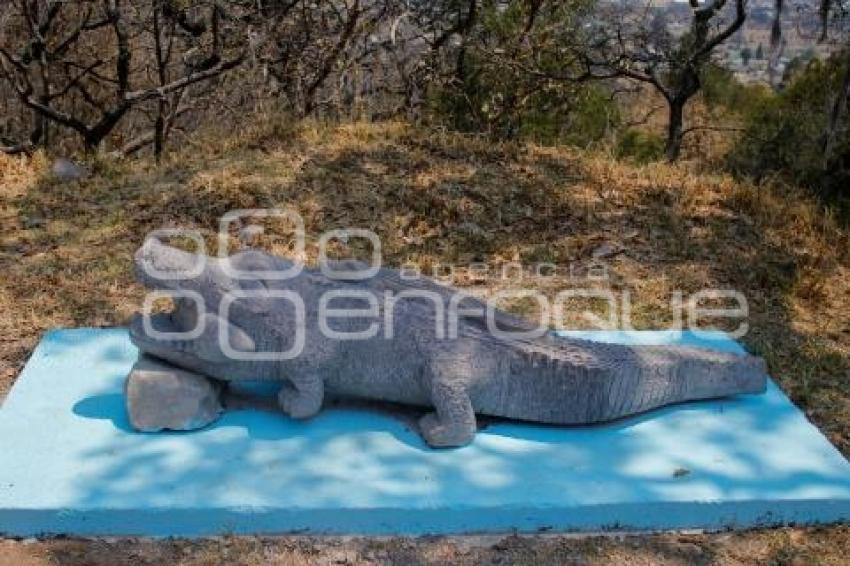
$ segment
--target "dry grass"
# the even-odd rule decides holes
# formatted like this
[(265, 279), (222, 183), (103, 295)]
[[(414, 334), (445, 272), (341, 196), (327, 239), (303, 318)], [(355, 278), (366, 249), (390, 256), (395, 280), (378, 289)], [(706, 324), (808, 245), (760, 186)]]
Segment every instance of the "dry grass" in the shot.
[[(768, 359), (772, 375), (846, 456), (850, 451), (850, 237), (799, 190), (779, 185), (753, 186), (679, 165), (630, 166), (576, 150), (490, 142), (454, 134), (420, 131), (404, 124), (325, 126), (310, 123), (295, 126), (270, 119), (242, 132), (219, 132), (183, 148), (158, 169), (145, 162), (95, 162), (96, 175), (87, 181), (63, 184), (49, 179), (44, 157), (29, 162), (0, 155), (0, 306), (0, 396), (10, 385), (41, 333), (50, 327), (120, 325), (139, 306), (142, 291), (131, 279), (130, 256), (149, 230), (166, 226), (195, 227), (211, 239), (221, 214), (236, 208), (291, 207), (300, 212), (312, 237), (330, 228), (367, 227), (381, 235), (385, 263), (397, 266), (411, 261), (425, 267), (485, 261), (493, 264), (549, 262), (572, 267), (580, 275), (593, 264), (593, 253), (604, 245), (619, 252), (605, 258), (609, 277), (592, 285), (632, 293), (632, 323), (641, 328), (663, 327), (671, 321), (670, 292), (679, 289), (687, 295), (706, 287), (734, 288), (746, 294), (752, 315), (745, 345)], [(521, 282), (551, 293), (589, 281), (560, 276)], [(485, 295), (514, 281), (476, 281), (462, 272), (457, 282)], [(773, 545), (778, 531), (747, 535), (757, 544)], [(270, 246), (284, 254), (291, 244), (284, 240)], [(564, 321), (569, 325), (588, 324), (577, 316)], [(308, 260), (315, 257), (315, 240), (308, 247)], [(807, 540), (822, 534), (800, 531)], [(846, 543), (846, 528), (837, 531)]]

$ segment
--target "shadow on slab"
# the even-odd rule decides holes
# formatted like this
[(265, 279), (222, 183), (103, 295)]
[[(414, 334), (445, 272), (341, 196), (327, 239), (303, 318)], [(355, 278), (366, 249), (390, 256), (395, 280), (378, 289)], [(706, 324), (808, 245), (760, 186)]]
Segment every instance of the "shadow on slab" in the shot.
[(777, 387), (771, 383), (767, 404), (756, 396), (680, 405), (597, 426), (563, 427), (492, 421), (470, 446), (454, 450), (432, 450), (423, 443), (415, 429), (385, 410), (340, 403), (307, 422), (256, 409), (230, 412), (202, 431), (143, 434), (130, 430), (121, 393), (104, 393), (83, 399), (74, 406), (74, 414), (85, 418), (107, 420), (118, 430), (111, 445), (99, 445), (84, 456), (104, 461), (101, 473), (77, 479), (84, 504), (170, 505), (176, 488), (181, 490), (180, 505), (229, 506), (275, 506), (283, 493), (287, 505), (349, 508), (363, 505), (416, 508), (423, 501), (441, 505), (604, 504), (613, 502), (690, 501), (846, 496), (850, 485), (823, 450), (800, 436), (801, 414), (783, 400)]

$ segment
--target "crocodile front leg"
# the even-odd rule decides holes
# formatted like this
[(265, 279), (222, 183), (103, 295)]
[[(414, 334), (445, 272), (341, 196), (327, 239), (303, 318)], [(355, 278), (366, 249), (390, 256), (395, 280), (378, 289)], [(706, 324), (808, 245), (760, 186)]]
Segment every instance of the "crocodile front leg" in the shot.
[(318, 413), (322, 406), (324, 394), (324, 384), (322, 379), (318, 374), (311, 372), (306, 372), (290, 378), (283, 386), (278, 394), (278, 402), (283, 411), (292, 418), (299, 419), (307, 419)]
[(429, 413), (422, 417), (419, 422), (420, 432), (427, 443), (433, 447), (457, 447), (465, 445), (472, 441), (477, 429), (474, 411), (468, 394), (462, 385), (449, 383), (442, 381), (437, 377), (431, 385), (431, 399), (435, 408), (435, 412)]

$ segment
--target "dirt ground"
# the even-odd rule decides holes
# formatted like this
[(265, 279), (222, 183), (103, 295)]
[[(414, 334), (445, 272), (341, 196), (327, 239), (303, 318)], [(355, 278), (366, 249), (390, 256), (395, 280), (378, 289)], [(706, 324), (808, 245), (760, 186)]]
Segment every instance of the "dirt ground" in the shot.
[(622, 565), (678, 564), (685, 565), (716, 564), (847, 564), (850, 545), (850, 526), (819, 529), (779, 529), (708, 535), (696, 534), (670, 534), (650, 536), (556, 536), (455, 537), (367, 539), (363, 538), (255, 537), (155, 541), (147, 539), (48, 540), (0, 541), (0, 566), (30, 566), (51, 564), (112, 566), (144, 564), (207, 565), (223, 563), (238, 565), (281, 564), (287, 565), (384, 564), (611, 564)]
[[(237, 208), (292, 207), (304, 217), (308, 235), (339, 227), (366, 227), (381, 235), (384, 263), (395, 267), (413, 261), (424, 269), (482, 261), (492, 265), (548, 263), (573, 266), (579, 274), (604, 259), (606, 276), (592, 285), (631, 293), (631, 321), (635, 328), (665, 328), (673, 318), (669, 298), (676, 289), (687, 295), (708, 287), (737, 288), (749, 299), (749, 331), (742, 341), (749, 350), (766, 358), (772, 376), (845, 456), (850, 455), (850, 238), (845, 227), (800, 190), (770, 181), (754, 186), (723, 175), (703, 173), (690, 164), (638, 166), (614, 162), (607, 155), (522, 144), (499, 144), (460, 135), (421, 131), (404, 124), (290, 125), (268, 120), (243, 132), (212, 135), (175, 153), (159, 168), (143, 160), (119, 162), (100, 157), (88, 164), (95, 174), (80, 182), (61, 183), (50, 178), (46, 156), (27, 160), (0, 156), (0, 397), (5, 396), (42, 333), (51, 327), (122, 326), (141, 303), (143, 291), (132, 279), (131, 256), (149, 230), (170, 226), (193, 227), (207, 239), (211, 252), (220, 215)], [(93, 540), (1, 541), (0, 564), (245, 563), (465, 562), (470, 563), (848, 563), (850, 528), (840, 526), (818, 529), (773, 529), (714, 535), (670, 535), (617, 538), (527, 537), (452, 539), (391, 539), (231, 538), (197, 541)], [(453, 283), (485, 297), (509, 284), (502, 279), (479, 280), (460, 270)], [(563, 275), (523, 283), (551, 295), (576, 284), (574, 278)], [(277, 254), (291, 252), (291, 241), (262, 242)], [(562, 327), (588, 327), (587, 317), (569, 315)], [(532, 307), (521, 303), (501, 305), (520, 314), (534, 315)], [(315, 242), (309, 243), (306, 260), (315, 259)]]

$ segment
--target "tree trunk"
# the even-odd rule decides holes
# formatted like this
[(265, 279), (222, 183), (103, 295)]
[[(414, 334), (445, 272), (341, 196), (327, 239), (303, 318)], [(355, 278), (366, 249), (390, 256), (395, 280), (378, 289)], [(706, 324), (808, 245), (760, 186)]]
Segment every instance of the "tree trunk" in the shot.
[(844, 73), (842, 83), (832, 108), (828, 125), (824, 133), (823, 150), (823, 166), (824, 170), (828, 170), (834, 147), (834, 142), (846, 109), (848, 96), (850, 93), (850, 52), (847, 52)]
[[(155, 53), (159, 86), (162, 87), (167, 84), (167, 74), (165, 56), (163, 52), (161, 29), (160, 28), (160, 3), (156, 2), (152, 16), (153, 18), (153, 29)], [(154, 156), (156, 164), (160, 164), (164, 146), (165, 138), (165, 123), (166, 103), (164, 97), (160, 97), (157, 103), (157, 115), (154, 127)], [(171, 44), (169, 41), (169, 55)]]
[(674, 162), (678, 160), (680, 154), (683, 135), (683, 120), (684, 102), (677, 99), (668, 100), (669, 112), (667, 135), (665, 147), (665, 156), (669, 162)]
[(161, 99), (158, 104), (158, 114), (155, 122), (154, 139), (154, 155), (156, 164), (160, 164), (165, 140), (165, 103)]
[(92, 155), (97, 153), (98, 147), (102, 138), (98, 136), (90, 135), (85, 135), (83, 138), (83, 150), (86, 155)]

